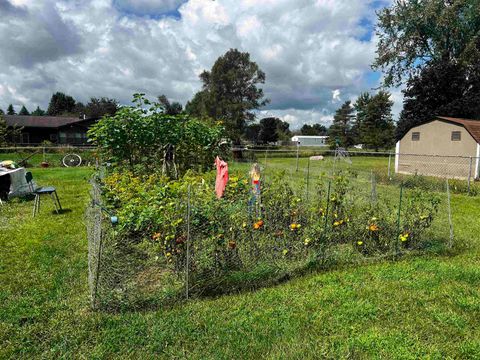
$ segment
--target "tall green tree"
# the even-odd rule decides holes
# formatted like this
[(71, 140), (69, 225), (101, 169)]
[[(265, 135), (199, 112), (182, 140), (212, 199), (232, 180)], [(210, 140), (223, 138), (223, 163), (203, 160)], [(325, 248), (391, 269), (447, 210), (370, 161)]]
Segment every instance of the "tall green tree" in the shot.
[[(88, 103), (84, 107), (83, 111), (87, 117), (92, 118), (100, 118), (105, 115), (110, 116), (115, 115), (119, 107), (118, 102), (114, 99), (112, 99), (105, 97), (98, 98), (92, 97)], [(82, 115), (81, 110), (78, 115)]]
[(381, 148), (390, 148), (394, 143), (394, 125), (391, 111), (394, 102), (390, 100), (391, 94), (383, 90), (372, 96), (367, 93), (361, 94), (354, 105), (357, 112), (357, 118), (356, 123), (358, 127), (360, 141), (366, 148), (373, 149), (377, 151)]
[(51, 116), (54, 116), (74, 113), (76, 103), (74, 98), (61, 92), (56, 92), (58, 93), (53, 94), (49, 103), (47, 114)]
[(272, 142), (276, 142), (280, 140), (285, 140), (290, 136), (289, 124), (276, 117), (268, 117), (260, 120), (260, 128), (258, 138), (259, 142), (266, 144)]
[(354, 109), (350, 101), (346, 101), (340, 108), (336, 110), (333, 122), (329, 129), (328, 133), (329, 137), (329, 143), (332, 148), (338, 146), (346, 148), (354, 144), (354, 141), (352, 131), (354, 115)]
[(378, 37), (377, 56), (373, 65), (374, 69), (383, 71), (385, 75), (384, 82), (385, 86), (397, 85), (412, 77), (416, 76), (420, 70), (433, 62), (448, 62), (453, 64), (457, 63), (466, 66), (474, 65), (480, 61), (480, 0), (394, 0), (393, 4), (377, 13), (378, 17), (376, 32)]
[(36, 116), (43, 116), (45, 115), (45, 111), (40, 108), (38, 105), (37, 107), (31, 114), (31, 115)]
[(300, 130), (302, 135), (311, 136), (322, 136), (327, 135), (328, 131), (326, 127), (324, 125), (320, 124), (316, 123), (318, 124), (308, 125), (310, 124), (304, 124)]
[(158, 102), (163, 106), (165, 114), (170, 115), (178, 115), (182, 113), (183, 111), (183, 105), (178, 102), (170, 102), (166, 96), (165, 95), (162, 95), (158, 96)]
[(251, 61), (249, 53), (241, 52), (236, 49), (231, 49), (226, 53), (218, 58), (210, 71), (205, 71), (199, 76), (204, 86), (186, 106), (187, 113), (201, 117), (208, 116), (223, 121), (227, 134), (233, 141), (238, 143), (246, 125), (255, 119), (255, 115), (252, 111), (266, 104), (268, 100), (264, 98), (263, 90), (257, 86), (265, 82), (265, 74), (255, 62)]
[(9, 104), (8, 108), (7, 109), (7, 115), (16, 115), (16, 113), (12, 104)]
[(4, 113), (3, 109), (0, 108), (0, 115), (3, 115)]
[(26, 107), (23, 105), (19, 113), (19, 115), (25, 116), (30, 115), (30, 114)]
[(259, 134), (262, 128), (260, 124), (258, 123), (254, 123), (246, 126), (244, 130), (244, 135), (246, 140), (251, 142), (254, 144), (258, 144), (259, 142)]
[(398, 141), (413, 127), (432, 120), (435, 116), (445, 116), (480, 119), (480, 65), (473, 67), (467, 67), (460, 64), (440, 61), (429, 65), (422, 70), (419, 75), (408, 80), (404, 95), (404, 106), (399, 119), (396, 130), (396, 137)]

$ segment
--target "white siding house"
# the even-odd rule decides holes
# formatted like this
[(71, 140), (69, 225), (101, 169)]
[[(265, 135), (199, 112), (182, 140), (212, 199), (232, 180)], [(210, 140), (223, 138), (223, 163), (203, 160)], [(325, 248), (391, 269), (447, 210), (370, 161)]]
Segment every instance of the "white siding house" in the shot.
[(291, 140), (298, 146), (327, 146), (327, 142), (328, 136), (304, 136), (298, 135), (300, 136), (293, 136)]

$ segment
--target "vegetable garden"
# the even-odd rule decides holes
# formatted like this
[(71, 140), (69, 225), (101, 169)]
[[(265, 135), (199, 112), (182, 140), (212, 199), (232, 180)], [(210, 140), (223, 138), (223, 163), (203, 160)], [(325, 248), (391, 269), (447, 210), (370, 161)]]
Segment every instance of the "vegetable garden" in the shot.
[[(221, 124), (206, 126), (204, 122), (191, 118), (166, 116), (153, 104), (148, 111), (139, 106), (121, 109), (114, 118), (105, 118), (91, 131), (104, 161), (114, 165), (102, 169), (93, 181), (93, 204), (88, 208), (90, 284), (93, 307), (116, 310), (167, 305), (186, 297), (213, 295), (274, 284), (311, 271), (331, 268), (335, 266), (359, 264), (382, 258), (395, 259), (405, 255), (445, 251), (454, 244), (448, 193), (381, 183), (377, 184), (375, 172), (366, 170), (358, 171), (348, 164), (328, 157), (322, 162), (304, 161), (298, 172), (293, 166), (280, 166), (280, 161), (268, 163), (252, 155), (248, 160), (230, 161), (230, 178), (222, 198), (215, 197), (215, 173), (212, 169), (215, 154), (228, 159), (228, 153), (222, 147)], [(254, 197), (249, 172), (255, 162), (261, 166), (261, 195)], [(139, 96), (135, 99), (140, 106), (149, 105)], [(113, 226), (107, 219), (114, 216), (119, 224)]]

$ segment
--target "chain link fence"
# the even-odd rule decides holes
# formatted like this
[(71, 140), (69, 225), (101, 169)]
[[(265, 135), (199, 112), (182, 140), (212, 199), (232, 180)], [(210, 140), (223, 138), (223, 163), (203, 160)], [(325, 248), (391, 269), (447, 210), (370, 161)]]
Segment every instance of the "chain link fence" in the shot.
[(60, 167), (65, 166), (64, 161), (65, 157), (70, 154), (75, 154), (80, 157), (75, 157), (75, 163), (70, 164), (67, 159), (67, 165), (72, 166), (93, 166), (96, 164), (97, 160), (96, 152), (94, 147), (50, 146), (33, 146), (28, 147), (0, 147), (0, 162), (6, 160), (11, 160), (25, 167)]
[[(214, 191), (214, 184), (192, 183), (176, 200), (174, 206), (181, 219), (175, 226), (174, 236), (167, 239), (161, 251), (154, 246), (156, 234), (145, 236), (117, 231), (115, 213), (106, 209), (102, 195), (101, 176), (92, 181), (92, 200), (86, 212), (89, 248), (89, 284), (93, 308), (112, 310), (137, 309), (170, 305), (189, 297), (210, 296), (244, 290), (249, 290), (278, 283), (313, 270), (327, 269), (333, 266), (360, 264), (384, 258), (394, 259), (419, 253), (448, 251), (455, 243), (450, 191), (457, 180), (435, 178), (432, 183), (410, 179), (421, 177), (396, 174), (395, 169), (395, 154), (338, 153), (311, 151), (307, 152), (237, 151), (229, 163), (230, 182), (225, 197), (213, 202), (205, 202), (205, 187)], [(241, 192), (237, 188), (250, 187), (250, 173), (255, 166), (261, 173), (261, 190), (258, 194)]]

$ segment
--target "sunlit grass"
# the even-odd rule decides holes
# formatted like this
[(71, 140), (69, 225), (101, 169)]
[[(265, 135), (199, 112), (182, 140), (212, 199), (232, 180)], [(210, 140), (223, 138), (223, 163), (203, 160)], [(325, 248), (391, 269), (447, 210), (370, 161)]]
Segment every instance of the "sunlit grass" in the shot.
[[(56, 186), (64, 208), (70, 211), (55, 216), (53, 205), (48, 198), (44, 199), (40, 215), (33, 219), (31, 215), (32, 202), (15, 201), (0, 209), (0, 358), (192, 358), (196, 359), (239, 358), (307, 358), (477, 358), (480, 353), (480, 245), (479, 198), (456, 195), (452, 198), (456, 240), (467, 245), (456, 249), (451, 256), (427, 256), (339, 269), (308, 275), (274, 287), (211, 299), (196, 300), (155, 311), (113, 314), (89, 311), (87, 273), (87, 247), (84, 219), (84, 211), (88, 196), (90, 169), (33, 169), (33, 175), (40, 184)], [(278, 160), (278, 166), (295, 166), (294, 159)], [(371, 163), (365, 161), (364, 169)]]

